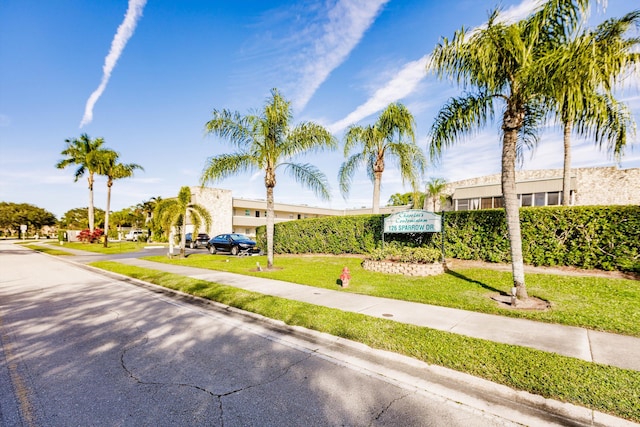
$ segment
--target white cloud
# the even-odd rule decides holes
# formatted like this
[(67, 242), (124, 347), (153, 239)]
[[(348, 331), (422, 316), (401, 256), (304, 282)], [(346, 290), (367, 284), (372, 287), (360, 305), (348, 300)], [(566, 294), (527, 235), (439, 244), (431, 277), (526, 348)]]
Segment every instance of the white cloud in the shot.
[(344, 118), (330, 125), (328, 128), (332, 133), (336, 133), (357, 122), (383, 109), (389, 104), (405, 97), (413, 92), (420, 82), (426, 75), (425, 67), (430, 55), (426, 55), (420, 59), (407, 64), (384, 86), (375, 91), (372, 97), (365, 102)]
[(96, 90), (92, 93), (87, 101), (84, 115), (80, 124), (80, 128), (92, 121), (93, 117), (93, 109), (96, 103), (106, 88), (112, 72), (128, 41), (134, 33), (137, 23), (142, 14), (143, 9), (147, 0), (129, 0), (128, 8), (123, 21), (119, 27), (112, 41), (111, 47), (103, 66), (103, 76), (100, 84)]
[[(426, 65), (430, 57), (430, 53), (417, 60), (407, 63), (388, 83), (374, 92), (373, 96), (342, 119), (332, 124), (328, 127), (331, 132), (336, 133), (357, 122), (383, 109), (389, 104), (402, 99), (413, 93), (420, 83), (426, 76)], [(500, 14), (500, 19), (504, 21), (512, 21), (524, 18), (534, 10), (541, 4), (541, 0), (525, 0), (519, 4), (508, 9)]]

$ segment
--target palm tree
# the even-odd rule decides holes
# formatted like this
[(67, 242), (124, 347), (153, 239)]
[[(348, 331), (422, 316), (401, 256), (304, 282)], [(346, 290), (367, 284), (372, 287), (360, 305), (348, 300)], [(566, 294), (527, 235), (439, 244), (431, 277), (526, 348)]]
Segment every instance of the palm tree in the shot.
[[(349, 127), (345, 135), (344, 155), (348, 158), (341, 166), (339, 170), (340, 187), (344, 196), (348, 194), (352, 177), (359, 165), (366, 164), (367, 172), (374, 185), (372, 210), (373, 214), (379, 214), (381, 180), (385, 167), (385, 156), (394, 156), (398, 162), (403, 183), (407, 181), (411, 184), (414, 194), (419, 194), (418, 182), (426, 167), (426, 158), (415, 142), (414, 127), (414, 119), (412, 115), (404, 105), (397, 103), (392, 103), (381, 113), (375, 124), (364, 127), (353, 125)], [(354, 148), (358, 152), (349, 155)]]
[(502, 136), (502, 175), (501, 179), (512, 263), (513, 282), (518, 299), (528, 298), (525, 282), (518, 200), (515, 185), (515, 165), (522, 142), (534, 145), (537, 141), (537, 126), (552, 107), (546, 101), (545, 95), (550, 92), (549, 85), (544, 67), (544, 60), (554, 39), (574, 31), (588, 7), (588, 0), (551, 0), (544, 3), (528, 18), (512, 24), (499, 23), (497, 10), (490, 15), (487, 26), (469, 33), (463, 29), (456, 32), (452, 40), (444, 39), (437, 45), (427, 66), (441, 78), (445, 77), (454, 79), (467, 90), (476, 89), (464, 96), (449, 100), (437, 115), (431, 130), (430, 152), (432, 157), (439, 157), (444, 148), (453, 144), (459, 137), (493, 118), (498, 102), (503, 103), (501, 124)]
[(145, 225), (151, 221), (153, 217), (153, 213), (157, 204), (162, 200), (162, 196), (152, 197), (148, 200), (140, 203), (135, 207), (139, 208), (144, 215), (145, 219)]
[(552, 96), (556, 102), (556, 115), (563, 125), (564, 160), (563, 169), (563, 192), (562, 205), (569, 205), (570, 196), (571, 146), (571, 133), (575, 131), (585, 136), (593, 136), (596, 144), (600, 146), (606, 144), (609, 152), (618, 160), (626, 144), (627, 133), (634, 128), (635, 124), (627, 107), (616, 100), (612, 93), (614, 86), (634, 64), (640, 63), (640, 56), (635, 50), (640, 44), (640, 39), (623, 37), (632, 26), (640, 24), (640, 10), (636, 10), (619, 19), (610, 19), (601, 24), (594, 30), (588, 30), (570, 40), (557, 40), (558, 44), (553, 55), (549, 55), (547, 63), (548, 77), (552, 82), (553, 91)]
[(433, 206), (432, 212), (435, 212), (436, 208), (436, 202), (439, 198), (441, 205), (446, 201), (448, 196), (442, 194), (442, 193), (446, 187), (446, 180), (439, 178), (431, 178), (427, 185), (427, 193), (432, 200)]
[(104, 241), (104, 248), (108, 247), (109, 216), (110, 212), (111, 190), (114, 180), (119, 179), (132, 177), (135, 170), (143, 170), (142, 166), (134, 163), (124, 164), (118, 162), (119, 154), (113, 150), (107, 149), (102, 149), (90, 153), (91, 161), (96, 167), (95, 171), (96, 173), (107, 177), (107, 197), (104, 230), (105, 228)]
[(180, 246), (180, 256), (185, 257), (186, 237), (186, 226), (190, 221), (194, 227), (194, 233), (197, 233), (203, 222), (208, 230), (211, 225), (211, 217), (207, 209), (200, 205), (192, 202), (192, 198), (191, 189), (187, 186), (183, 186), (180, 190), (177, 198), (165, 199), (161, 200), (156, 206), (154, 214), (154, 220), (157, 220), (157, 224), (168, 230), (174, 227), (179, 227), (181, 239)]
[(94, 213), (93, 192), (95, 165), (91, 161), (91, 153), (101, 148), (104, 142), (104, 138), (98, 138), (92, 141), (86, 133), (81, 135), (79, 139), (66, 139), (67, 148), (60, 153), (67, 157), (56, 164), (57, 168), (62, 169), (72, 164), (79, 166), (75, 172), (74, 183), (86, 173), (88, 176), (89, 200), (88, 210), (89, 224), (89, 229), (93, 233), (95, 217)]
[(292, 115), (290, 102), (284, 99), (276, 89), (272, 89), (271, 94), (260, 115), (242, 115), (238, 112), (232, 112), (228, 110), (214, 110), (212, 120), (208, 121), (205, 126), (208, 133), (225, 138), (237, 146), (240, 151), (232, 154), (223, 154), (208, 159), (201, 177), (202, 185), (246, 171), (263, 170), (267, 203), (266, 209), (267, 259), (267, 268), (273, 268), (274, 204), (273, 192), (276, 185), (276, 170), (282, 166), (299, 183), (311, 189), (318, 197), (329, 199), (328, 184), (325, 175), (313, 165), (290, 162), (296, 155), (327, 149), (336, 149), (337, 142), (330, 132), (323, 127), (312, 122), (303, 122), (291, 128)]

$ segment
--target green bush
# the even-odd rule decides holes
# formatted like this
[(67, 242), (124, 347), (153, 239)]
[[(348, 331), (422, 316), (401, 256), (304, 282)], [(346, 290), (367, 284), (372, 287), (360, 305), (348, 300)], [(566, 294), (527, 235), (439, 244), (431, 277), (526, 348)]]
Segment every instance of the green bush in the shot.
[[(640, 272), (640, 206), (583, 206), (579, 207), (544, 207), (522, 208), (520, 212), (524, 262), (528, 264), (544, 266), (566, 266)], [(274, 244), (275, 253), (371, 254), (382, 242), (383, 215), (358, 215), (360, 216), (328, 217), (279, 223), (275, 225)], [(500, 209), (450, 212), (445, 213), (445, 246), (446, 256), (451, 258), (500, 262), (510, 262), (509, 242), (504, 211)], [(422, 247), (440, 249), (441, 235), (437, 233), (425, 234), (384, 234), (385, 242), (399, 242), (407, 246)], [(266, 247), (265, 226), (258, 228), (257, 239), (261, 247)]]
[(441, 257), (441, 251), (437, 249), (428, 247), (419, 247), (401, 246), (395, 242), (372, 250), (369, 254), (369, 258), (375, 261), (384, 261), (382, 260), (410, 263), (420, 263), (425, 264), (440, 261)]

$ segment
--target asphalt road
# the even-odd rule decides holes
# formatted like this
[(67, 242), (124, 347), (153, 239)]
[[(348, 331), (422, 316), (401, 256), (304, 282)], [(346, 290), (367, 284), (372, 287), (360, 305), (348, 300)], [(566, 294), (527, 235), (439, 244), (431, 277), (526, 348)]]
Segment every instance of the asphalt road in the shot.
[(419, 387), (374, 373), (353, 362), (352, 355), (317, 353), (318, 343), (297, 338), (282, 328), (271, 327), (258, 320), (208, 305), (196, 304), (102, 275), (48, 256), (4, 243), (0, 245), (0, 426), (260, 426), (479, 426), (510, 425), (505, 419), (443, 397)]

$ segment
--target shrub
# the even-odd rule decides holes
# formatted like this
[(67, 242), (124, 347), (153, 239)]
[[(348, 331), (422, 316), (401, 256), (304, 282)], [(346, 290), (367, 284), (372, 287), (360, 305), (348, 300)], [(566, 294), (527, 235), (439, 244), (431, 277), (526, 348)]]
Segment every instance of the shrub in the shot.
[[(640, 206), (582, 206), (578, 207), (544, 207), (522, 208), (520, 212), (524, 262), (528, 264), (546, 266), (556, 265), (640, 272)], [(284, 222), (275, 225), (274, 253), (374, 254), (382, 239), (383, 215), (360, 215), (358, 216), (330, 217)], [(447, 257), (494, 262), (510, 262), (509, 244), (504, 209), (483, 210), (449, 212), (445, 213), (445, 248)], [(398, 242), (408, 246), (439, 249), (441, 244), (441, 235), (437, 233), (421, 234), (385, 234), (385, 242)], [(266, 247), (265, 226), (258, 227), (257, 240), (262, 247)]]
[(441, 258), (441, 251), (434, 248), (418, 247), (402, 246), (394, 242), (381, 247), (373, 249), (369, 254), (369, 259), (376, 261), (392, 261), (408, 263), (417, 263), (424, 264), (438, 262)]
[(86, 243), (94, 243), (98, 241), (103, 234), (103, 230), (98, 228), (97, 228), (92, 232), (88, 229), (83, 230), (77, 235), (77, 239), (81, 242)]

